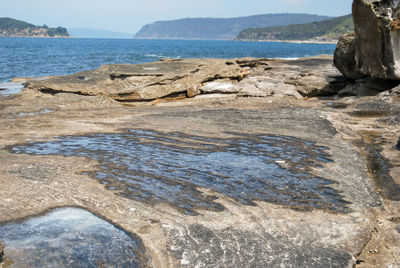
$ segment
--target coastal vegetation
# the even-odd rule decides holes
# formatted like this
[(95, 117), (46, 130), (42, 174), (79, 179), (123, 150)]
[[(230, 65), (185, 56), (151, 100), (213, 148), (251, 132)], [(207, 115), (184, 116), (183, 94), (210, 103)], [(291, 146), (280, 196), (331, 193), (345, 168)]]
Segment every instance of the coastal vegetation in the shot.
[(311, 23), (303, 24), (296, 24), (284, 26), (279, 26), (260, 28), (250, 28), (242, 31), (238, 34), (237, 39), (242, 40), (262, 41), (279, 40), (320, 40), (322, 41), (337, 40), (341, 35), (353, 32), (354, 30), (354, 23), (351, 15), (344, 16), (338, 17), (332, 19), (321, 21), (315, 21)]
[(265, 14), (263, 15), (258, 15), (245, 17), (231, 18), (189, 18), (177, 20), (163, 21), (159, 21), (143, 26), (141, 30), (136, 34), (135, 38), (160, 39), (194, 39), (217, 40), (231, 40), (235, 38), (239, 32), (247, 28), (255, 28), (286, 25), (307, 23), (329, 19), (331, 17), (306, 14)]
[(50, 28), (46, 25), (40, 26), (36, 26), (32, 24), (22, 21), (10, 18), (0, 18), (0, 37), (69, 37), (67, 29), (62, 27)]

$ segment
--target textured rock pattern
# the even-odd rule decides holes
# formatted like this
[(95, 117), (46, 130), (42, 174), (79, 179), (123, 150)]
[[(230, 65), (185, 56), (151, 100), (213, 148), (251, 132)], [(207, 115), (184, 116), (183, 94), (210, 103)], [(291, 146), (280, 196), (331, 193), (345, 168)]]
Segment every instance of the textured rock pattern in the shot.
[(332, 161), (326, 152), (327, 148), (317, 146), (311, 142), (291, 137), (263, 135), (249, 135), (238, 133), (229, 133), (233, 136), (228, 139), (218, 139), (210, 137), (188, 136), (181, 133), (168, 134), (141, 130), (130, 130), (120, 134), (101, 134), (89, 136), (61, 137), (52, 142), (29, 144), (11, 148), (11, 152), (44, 155), (77, 155), (93, 158), (100, 163), (99, 170), (91, 173), (91, 175), (119, 195), (131, 199), (148, 203), (165, 202), (187, 215), (198, 215), (197, 210), (221, 211), (226, 208), (214, 201), (217, 197), (203, 194), (196, 189), (200, 187), (212, 190), (230, 197), (245, 205), (255, 205), (256, 200), (283, 205), (298, 210), (306, 210), (319, 209), (327, 211), (346, 213), (350, 212), (348, 204), (338, 192), (330, 187), (334, 182), (310, 174), (311, 169)]
[[(0, 203), (0, 222), (14, 224), (59, 207), (79, 207), (111, 222), (131, 234), (136, 234), (146, 253), (151, 267), (229, 267), (238, 264), (243, 266), (316, 267), (399, 267), (400, 204), (396, 190), (400, 182), (399, 150), (395, 149), (399, 136), (400, 109), (399, 88), (390, 83), (383, 85), (381, 80), (365, 78), (356, 82), (346, 80), (332, 65), (332, 60), (329, 56), (294, 60), (245, 59), (215, 60), (233, 70), (234, 80), (222, 72), (205, 74), (198, 66), (213, 63), (213, 60), (197, 60), (167, 61), (137, 66), (105, 66), (99, 70), (73, 75), (70, 85), (67, 78), (56, 77), (40, 83), (39, 90), (25, 89), (19, 94), (8, 97), (0, 96)], [(188, 84), (193, 98), (186, 98), (184, 90), (151, 102), (129, 99), (135, 88), (145, 85), (168, 76), (155, 92), (175, 87), (184, 79), (201, 74), (203, 84)], [(117, 100), (119, 91), (127, 94), (129, 105)], [(303, 98), (309, 96), (339, 93), (344, 94), (322, 98)], [(219, 90), (206, 93), (200, 89), (210, 84)], [(20, 154), (10, 152), (7, 148), (20, 148)], [(136, 80), (138, 84), (131, 88), (123, 86)], [(239, 91), (221, 91), (238, 85)], [(99, 86), (102, 82), (109, 81), (110, 87)], [(76, 241), (75, 246), (88, 241)]]
[[(130, 64), (105, 65), (96, 70), (81, 72), (73, 75), (53, 77), (40, 81), (30, 81), (26, 84), (28, 88), (51, 94), (66, 93), (72, 93), (85, 96), (106, 96), (121, 102), (134, 102), (149, 101), (166, 98), (187, 97), (191, 98), (203, 94), (229, 94), (243, 96), (265, 97), (275, 95), (299, 97), (306, 96), (327, 95), (336, 93), (335, 89), (330, 88), (330, 83), (335, 79), (324, 76), (325, 69), (331, 69), (331, 58), (321, 57), (318, 63), (323, 63), (324, 67), (318, 72), (312, 72), (309, 65), (301, 69), (291, 67), (296, 61), (288, 63), (281, 60), (275, 60), (247, 58), (230, 60), (214, 59), (194, 59), (182, 60), (166, 59), (152, 63), (134, 65)], [(267, 76), (256, 76), (255, 74), (266, 71), (271, 70)], [(285, 73), (274, 71), (286, 69)]]
[(339, 70), (343, 74), (348, 78), (353, 79), (358, 79), (364, 76), (360, 71), (356, 65), (355, 56), (355, 34), (350, 34), (348, 35), (341, 36), (338, 42), (334, 55), (334, 64)]
[(4, 251), (4, 247), (5, 247), (3, 243), (1, 241), (0, 243), (0, 266), (1, 268), (2, 264), (5, 260)]
[(395, 0), (354, 0), (353, 5), (353, 17), (355, 25), (355, 55), (356, 69), (358, 69), (364, 74), (375, 78), (386, 79), (400, 79), (400, 32), (399, 1)]
[(12, 263), (13, 263), (11, 259), (7, 258), (4, 253), (4, 249), (5, 247), (4, 242), (3, 244), (0, 240), (0, 268), (6, 268), (10, 267)]
[(283, 258), (287, 267), (347, 267), (351, 262), (351, 256), (346, 252), (328, 248), (318, 247), (311, 245), (296, 245), (284, 235), (276, 236), (266, 233), (259, 233), (228, 228), (221, 230), (212, 230), (202, 225), (194, 224), (185, 229), (172, 229), (169, 234), (173, 242), (171, 248), (177, 258), (181, 260), (181, 264), (191, 267), (278, 267), (282, 265)]

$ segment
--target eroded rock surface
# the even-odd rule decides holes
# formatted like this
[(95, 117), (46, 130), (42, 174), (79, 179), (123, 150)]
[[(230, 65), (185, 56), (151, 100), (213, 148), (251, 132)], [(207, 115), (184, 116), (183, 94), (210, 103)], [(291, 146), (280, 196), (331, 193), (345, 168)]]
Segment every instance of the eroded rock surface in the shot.
[(356, 42), (355, 58), (357, 63), (357, 67), (365, 74), (376, 78), (389, 79), (400, 79), (400, 50), (399, 2), (395, 0), (382, 0), (378, 1), (364, 0), (354, 0), (353, 5), (353, 16), (355, 24)]
[[(296, 68), (292, 67), (297, 61), (285, 62), (281, 60), (255, 59), (235, 59), (231, 60), (213, 59), (196, 59), (180, 60), (166, 59), (152, 63), (135, 65), (131, 64), (105, 65), (96, 70), (83, 72), (71, 75), (55, 77), (37, 81), (32, 80), (27, 83), (28, 88), (51, 94), (66, 93), (72, 93), (87, 96), (106, 96), (121, 102), (132, 102), (145, 101), (182, 96), (193, 97), (202, 94), (233, 94), (243, 96), (265, 97), (275, 94), (294, 96), (301, 98), (301, 96), (314, 96), (324, 94), (328, 95), (336, 93), (336, 88), (331, 86), (331, 82), (336, 79), (325, 76), (324, 71), (332, 69), (331, 60), (325, 56), (315, 60), (320, 66), (323, 62), (325, 67), (318, 72), (312, 71), (311, 66), (301, 66), (304, 68)], [(267, 76), (256, 76), (255, 73), (265, 73), (265, 70), (271, 70)], [(287, 71), (283, 72), (275, 72), (279, 69)], [(250, 75), (253, 78), (247, 79)]]
[(7, 258), (4, 253), (5, 244), (0, 241), (0, 268), (6, 268), (10, 267), (12, 263), (11, 259)]
[[(400, 100), (396, 83), (384, 85), (378, 80), (366, 78), (359, 83), (346, 81), (332, 65), (332, 57), (316, 57), (295, 60), (240, 59), (228, 60), (169, 60), (138, 66), (108, 66), (86, 73), (86, 77), (94, 76), (92, 83), (77, 75), (33, 82), (19, 95), (0, 97), (0, 203), (0, 223), (15, 224), (57, 207), (77, 207), (82, 208), (118, 226), (141, 242), (149, 267), (261, 266), (312, 267), (398, 267), (400, 231), (400, 203), (394, 190), (400, 183), (399, 152), (396, 148), (400, 122)], [(215, 64), (226, 71), (204, 76), (201, 64)], [(145, 84), (153, 92), (169, 92), (145, 101)], [(128, 80), (144, 78), (138, 85), (129, 89)], [(179, 90), (172, 94), (166, 89), (177, 85)], [(201, 77), (192, 84), (189, 80), (197, 73)], [(133, 100), (137, 87), (142, 97)], [(151, 86), (152, 79), (164, 81)], [(121, 91), (128, 94), (119, 100)], [(109, 88), (104, 87), (106, 80), (111, 83)], [(186, 78), (172, 79), (187, 74)]]
[(355, 34), (349, 34), (340, 37), (334, 54), (334, 64), (345, 77), (352, 79), (359, 79), (364, 76), (362, 72), (358, 68), (355, 57), (356, 39)]
[(5, 260), (4, 251), (4, 249), (5, 245), (1, 242), (0, 243), (0, 267)]
[(339, 41), (337, 50), (335, 54), (335, 64), (343, 74), (349, 78), (354, 79), (360, 78), (363, 75), (381, 79), (391, 79), (400, 80), (400, 14), (399, 1), (395, 0), (353, 0), (353, 16), (355, 27), (355, 37), (349, 36), (342, 37)]

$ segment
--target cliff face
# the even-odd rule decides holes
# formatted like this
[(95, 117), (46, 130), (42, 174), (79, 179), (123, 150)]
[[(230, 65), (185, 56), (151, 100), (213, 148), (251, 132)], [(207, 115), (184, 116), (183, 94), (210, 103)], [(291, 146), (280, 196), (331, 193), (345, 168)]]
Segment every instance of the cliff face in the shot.
[(32, 24), (25, 22), (8, 18), (0, 18), (0, 37), (36, 37), (49, 38), (47, 37), (62, 38), (69, 37), (69, 35), (66, 28), (60, 27), (54, 28), (50, 28), (45, 25), (43, 26), (36, 26)]

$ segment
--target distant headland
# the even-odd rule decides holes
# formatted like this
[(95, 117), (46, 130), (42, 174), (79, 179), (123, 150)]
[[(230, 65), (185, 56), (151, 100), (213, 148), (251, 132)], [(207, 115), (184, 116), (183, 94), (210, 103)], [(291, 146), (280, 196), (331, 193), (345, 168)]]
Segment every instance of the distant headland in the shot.
[(0, 18), (0, 37), (29, 37), (52, 38), (66, 38), (70, 37), (70, 36), (66, 28), (60, 27), (54, 28), (50, 28), (46, 25), (40, 26), (36, 26), (32, 24), (14, 19), (10, 18)]
[(235, 39), (240, 32), (249, 28), (260, 28), (274, 26), (282, 26), (287, 25), (308, 23), (330, 19), (332, 17), (306, 14), (264, 14), (262, 15), (257, 15), (244, 17), (230, 18), (188, 18), (176, 20), (164, 21), (159, 21), (143, 26), (141, 30), (136, 34), (135, 38), (150, 39), (177, 39), (212, 40), (230, 40)]
[(352, 15), (347, 15), (326, 20), (313, 22), (304, 24), (295, 24), (284, 26), (277, 26), (261, 28), (251, 28), (241, 31), (236, 38), (237, 40), (254, 41), (275, 41), (279, 40), (294, 41), (292, 40), (301, 41), (328, 42), (332, 42), (336, 43), (340, 36), (354, 32), (354, 25)]

